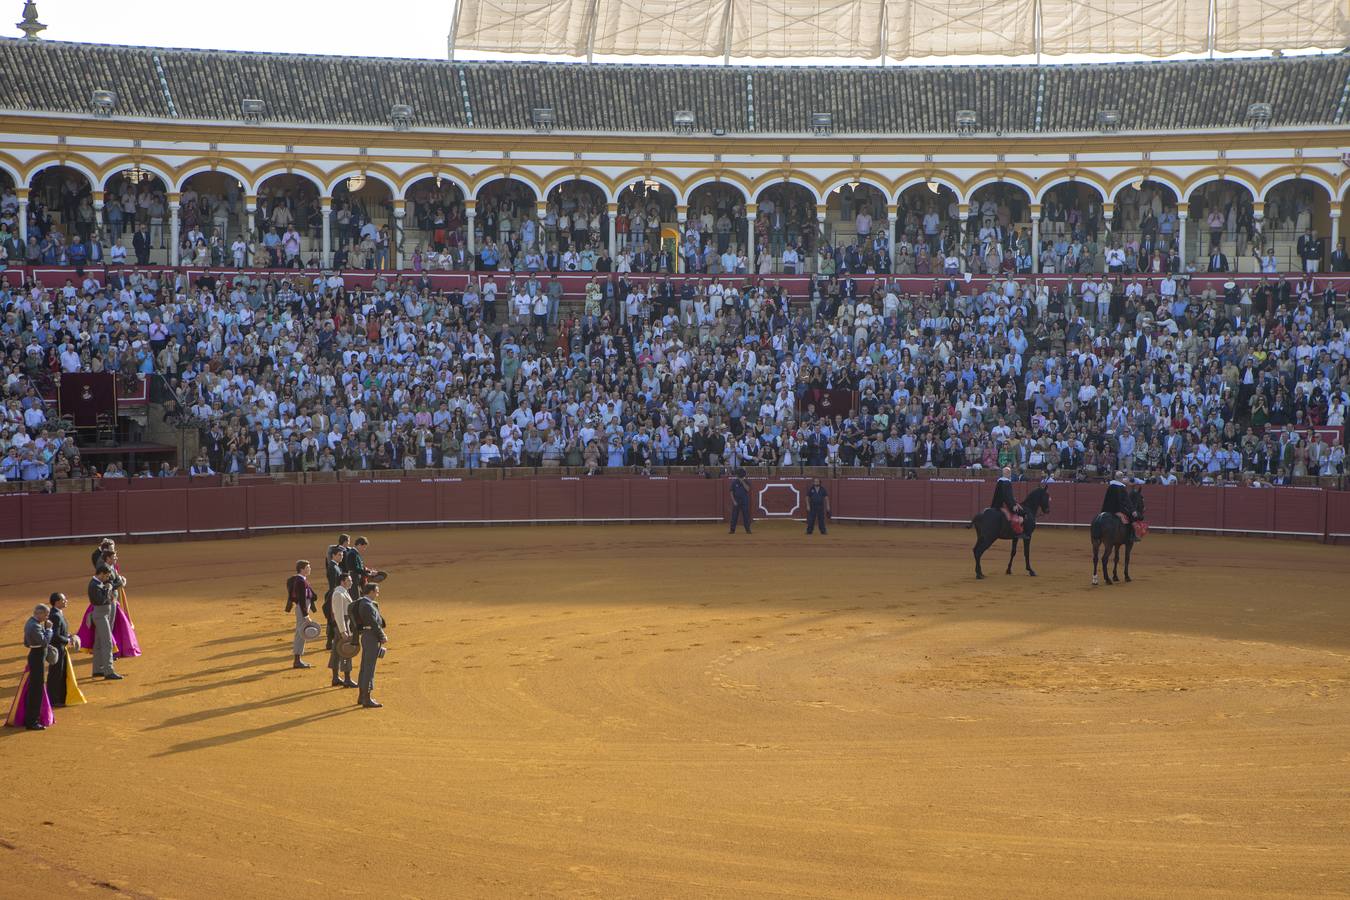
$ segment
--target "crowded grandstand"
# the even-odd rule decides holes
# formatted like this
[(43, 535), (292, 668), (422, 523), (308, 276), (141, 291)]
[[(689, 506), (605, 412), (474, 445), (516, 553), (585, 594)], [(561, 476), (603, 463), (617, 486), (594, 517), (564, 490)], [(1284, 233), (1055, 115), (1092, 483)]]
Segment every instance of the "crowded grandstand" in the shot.
[[(1096, 479), (1119, 469), (1144, 482), (1283, 484), (1342, 478), (1350, 370), (1345, 299), (1350, 265), (1340, 233), (1350, 55), (1107, 64), (796, 68), (364, 59), (66, 44), (35, 39), (0, 41), (11, 127), (0, 145), (0, 343), (5, 379), (0, 476), (35, 489), (68, 490), (110, 477), (518, 467), (583, 472), (823, 467), (921, 477), (945, 470), (998, 470), (1051, 480)], [(95, 420), (69, 414), (63, 377), (111, 377), (118, 399)]]

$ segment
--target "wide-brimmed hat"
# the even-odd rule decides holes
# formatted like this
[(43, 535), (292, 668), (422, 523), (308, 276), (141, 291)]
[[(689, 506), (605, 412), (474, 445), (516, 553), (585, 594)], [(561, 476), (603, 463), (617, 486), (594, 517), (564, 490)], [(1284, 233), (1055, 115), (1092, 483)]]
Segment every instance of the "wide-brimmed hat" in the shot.
[(342, 638), (335, 643), (334, 647), (339, 657), (343, 659), (352, 659), (359, 653), (359, 644), (355, 636)]
[(306, 623), (303, 627), (302, 631), (304, 638), (307, 642), (317, 640), (321, 635), (322, 631), (318, 623), (310, 621)]

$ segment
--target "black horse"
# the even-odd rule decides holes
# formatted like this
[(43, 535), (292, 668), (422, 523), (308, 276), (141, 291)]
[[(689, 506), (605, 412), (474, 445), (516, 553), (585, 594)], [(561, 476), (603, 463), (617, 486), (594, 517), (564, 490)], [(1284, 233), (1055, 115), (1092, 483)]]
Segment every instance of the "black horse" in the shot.
[[(1132, 524), (1124, 524), (1117, 515), (1106, 512), (1099, 513), (1092, 521), (1090, 528), (1093, 550), (1093, 568), (1092, 585), (1098, 584), (1098, 564), (1100, 560), (1102, 578), (1107, 586), (1120, 579), (1120, 560), (1121, 546), (1125, 548), (1125, 570), (1124, 581), (1131, 582), (1129, 569), (1133, 543), (1133, 523), (1144, 520), (1145, 503), (1142, 491), (1137, 488), (1127, 494), (1129, 508), (1127, 512)], [(1108, 574), (1108, 562), (1113, 562), (1113, 574)], [(1110, 555), (1114, 549), (1113, 561)]]
[(978, 580), (984, 578), (980, 562), (982, 554), (997, 540), (1003, 539), (1012, 540), (1012, 550), (1005, 574), (1011, 574), (1012, 563), (1016, 556), (1019, 539), (1023, 543), (1025, 565), (1029, 576), (1037, 575), (1030, 565), (1030, 545), (1038, 514), (1048, 514), (1050, 510), (1050, 500), (1048, 488), (1041, 486), (1030, 492), (1023, 504), (1023, 530), (1020, 535), (1014, 534), (1009, 521), (1001, 510), (987, 508), (972, 518), (969, 526), (977, 530), (977, 541), (973, 549)]

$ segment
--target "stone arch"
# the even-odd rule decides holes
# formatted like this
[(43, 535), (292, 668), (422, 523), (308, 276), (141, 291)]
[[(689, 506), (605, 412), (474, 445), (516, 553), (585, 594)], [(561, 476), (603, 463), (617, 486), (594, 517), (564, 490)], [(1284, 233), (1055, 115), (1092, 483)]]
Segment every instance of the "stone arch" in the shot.
[(812, 261), (818, 248), (820, 228), (817, 218), (817, 207), (822, 202), (819, 191), (799, 178), (780, 178), (774, 181), (758, 180), (754, 197), (757, 213), (754, 225), (756, 270), (763, 271), (765, 255), (769, 258), (768, 266), (776, 272), (782, 271), (782, 254), (791, 245), (800, 257), (795, 269), (797, 274), (807, 270), (803, 267)]
[(26, 183), (21, 175), (23, 168), (15, 158), (4, 152), (0, 152), (0, 172), (5, 174), (10, 178), (13, 188), (26, 187)]
[(252, 191), (252, 175), (248, 170), (231, 160), (199, 158), (179, 166), (175, 171), (172, 186), (173, 192), (181, 192), (189, 179), (195, 175), (211, 172), (224, 172), (233, 175), (242, 185), (242, 191)]
[(550, 177), (545, 183), (539, 194), (545, 198), (555, 189), (572, 181), (579, 181), (587, 183), (597, 188), (606, 204), (614, 202), (617, 194), (613, 187), (605, 177), (599, 173), (592, 170), (573, 170), (575, 171), (558, 173)]
[(174, 180), (171, 167), (166, 166), (155, 160), (139, 159), (127, 156), (123, 156), (109, 162), (102, 167), (99, 189), (106, 191), (108, 183), (113, 177), (132, 168), (137, 167), (158, 177), (167, 191), (173, 190)]
[(397, 199), (406, 199), (407, 191), (422, 180), (439, 176), (442, 180), (450, 182), (457, 187), (465, 198), (470, 197), (470, 179), (466, 174), (456, 167), (440, 165), (423, 165), (415, 168), (405, 173), (396, 193)]
[(970, 204), (976, 192), (985, 187), (998, 184), (1009, 184), (1019, 186), (1025, 191), (1029, 203), (1033, 202), (1036, 195), (1036, 185), (1034, 179), (1019, 172), (1007, 171), (986, 170), (975, 175), (965, 181), (963, 189), (958, 191), (960, 202)]
[(745, 199), (751, 196), (752, 183), (738, 173), (721, 170), (703, 170), (688, 177), (677, 194), (678, 203), (687, 206), (690, 198), (697, 189), (706, 185), (716, 183), (724, 183), (737, 188)]
[(1227, 168), (1210, 167), (1190, 175), (1183, 184), (1181, 194), (1189, 205), (1191, 197), (1197, 189), (1213, 182), (1231, 182), (1245, 188), (1253, 198), (1259, 197), (1258, 180), (1247, 171)]
[(1089, 185), (1095, 189), (1104, 202), (1108, 194), (1108, 186), (1094, 173), (1081, 169), (1062, 169), (1050, 173), (1038, 179), (1036, 191), (1033, 195), (1034, 202), (1041, 204), (1050, 190), (1063, 184), (1074, 183)]
[(516, 167), (495, 166), (478, 173), (470, 187), (470, 198), (474, 200), (478, 199), (483, 189), (499, 181), (512, 181), (527, 187), (532, 191), (536, 202), (544, 195), (541, 182), (532, 172)]
[(962, 180), (948, 172), (939, 170), (924, 172), (914, 172), (902, 177), (895, 182), (894, 191), (891, 197), (892, 202), (899, 203), (900, 197), (913, 187), (920, 185), (926, 185), (931, 182), (947, 189), (960, 200), (962, 184)]
[(311, 182), (321, 195), (325, 192), (327, 179), (324, 173), (316, 167), (306, 162), (295, 161), (291, 162), (273, 162), (254, 172), (251, 180), (245, 182), (249, 194), (256, 195), (265, 182), (278, 175), (292, 175), (303, 178)]
[(398, 178), (392, 171), (382, 164), (360, 164), (352, 163), (343, 165), (329, 175), (326, 183), (322, 188), (324, 196), (332, 196), (334, 189), (342, 182), (354, 175), (365, 175), (368, 183), (374, 181), (380, 182), (388, 187), (391, 198), (396, 199), (400, 198), (400, 183)]
[(818, 202), (828, 202), (831, 195), (838, 191), (844, 186), (854, 184), (865, 185), (875, 189), (881, 198), (882, 214), (892, 198), (890, 181), (868, 169), (840, 175), (824, 183), (823, 188), (818, 194)]
[(1107, 186), (1111, 196), (1117, 196), (1122, 189), (1140, 180), (1154, 182), (1161, 186), (1169, 188), (1178, 201), (1184, 196), (1183, 186), (1185, 182), (1168, 172), (1150, 168), (1138, 168), (1125, 171), (1112, 178)]
[(97, 173), (99, 168), (87, 158), (77, 154), (48, 153), (29, 161), (23, 173), (23, 184), (30, 187), (33, 177), (46, 169), (56, 166), (60, 166), (74, 170), (84, 176), (92, 189), (101, 183)]
[(820, 180), (801, 170), (784, 169), (761, 174), (750, 183), (750, 195), (757, 198), (766, 190), (774, 185), (791, 184), (804, 188), (811, 196), (813, 205), (825, 202), (826, 195)]

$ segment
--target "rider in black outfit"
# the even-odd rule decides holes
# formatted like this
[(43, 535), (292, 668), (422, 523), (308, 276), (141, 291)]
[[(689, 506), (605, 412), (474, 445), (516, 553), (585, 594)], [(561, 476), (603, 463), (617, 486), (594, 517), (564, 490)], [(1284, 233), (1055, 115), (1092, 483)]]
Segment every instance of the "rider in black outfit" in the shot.
[(1011, 468), (1005, 466), (1002, 471), (1002, 475), (996, 483), (994, 496), (991, 507), (1005, 512), (1009, 519), (1013, 516), (1022, 515), (1022, 507), (1017, 502), (1014, 496), (1011, 477)]

